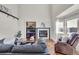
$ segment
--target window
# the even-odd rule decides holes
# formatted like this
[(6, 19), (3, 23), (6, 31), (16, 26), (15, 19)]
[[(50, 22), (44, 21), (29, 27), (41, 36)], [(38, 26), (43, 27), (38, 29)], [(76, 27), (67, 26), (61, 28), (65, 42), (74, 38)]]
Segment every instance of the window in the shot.
[(68, 20), (67, 23), (67, 30), (68, 30), (67, 34), (70, 34), (74, 32), (77, 32), (78, 26), (78, 19), (71, 19), (73, 20)]
[(64, 35), (64, 31), (63, 28), (64, 30), (63, 26), (63, 22), (61, 21), (57, 21), (56, 24), (56, 32), (57, 38), (58, 38)]
[[(56, 22), (56, 35), (58, 39), (59, 37), (64, 37), (65, 36), (65, 31), (67, 36), (69, 36), (71, 33), (76, 32), (78, 31), (78, 19), (71, 19), (71, 20), (66, 20), (67, 25), (64, 25), (64, 21), (62, 21), (60, 22), (60, 21), (58, 21)], [(65, 28), (66, 27), (66, 28)], [(65, 30), (66, 29), (66, 30)]]

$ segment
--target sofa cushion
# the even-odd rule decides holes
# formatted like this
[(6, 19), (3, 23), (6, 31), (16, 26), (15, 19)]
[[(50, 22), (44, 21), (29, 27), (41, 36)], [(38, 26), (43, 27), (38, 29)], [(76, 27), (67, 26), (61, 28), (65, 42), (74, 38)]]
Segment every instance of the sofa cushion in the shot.
[(70, 44), (72, 46), (75, 42), (76, 41), (79, 34), (77, 33), (72, 33), (71, 36), (71, 40), (69, 40), (68, 44)]
[(0, 53), (9, 52), (10, 52), (13, 46), (14, 45), (5, 44), (7, 45), (4, 44), (0, 44)]
[(45, 49), (46, 47), (47, 49), (46, 40), (47, 39), (41, 38), (39, 39), (37, 44), (41, 46), (41, 47)]
[(39, 43), (40, 46), (44, 49), (48, 48), (46, 47), (48, 46), (44, 43)]
[(7, 44), (14, 45), (15, 39), (14, 37), (8, 38), (10, 37), (6, 38), (5, 39), (3, 43), (3, 44)]
[(44, 52), (44, 49), (39, 45), (15, 45), (12, 50), (11, 52), (16, 53), (29, 53), (27, 52), (32, 53), (34, 52), (35, 53), (40, 52), (38, 53)]

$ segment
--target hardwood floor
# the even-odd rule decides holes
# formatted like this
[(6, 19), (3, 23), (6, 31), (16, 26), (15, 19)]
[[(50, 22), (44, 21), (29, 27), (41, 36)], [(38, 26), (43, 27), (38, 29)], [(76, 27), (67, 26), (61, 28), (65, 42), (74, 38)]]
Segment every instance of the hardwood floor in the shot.
[(50, 55), (57, 55), (55, 53), (54, 44), (55, 44), (53, 40), (48, 40), (47, 43), (47, 45), (49, 52)]

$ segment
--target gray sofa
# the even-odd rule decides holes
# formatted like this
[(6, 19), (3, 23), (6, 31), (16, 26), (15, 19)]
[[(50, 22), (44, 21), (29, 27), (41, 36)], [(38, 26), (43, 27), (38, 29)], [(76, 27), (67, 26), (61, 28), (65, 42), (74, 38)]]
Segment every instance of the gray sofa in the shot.
[(22, 45), (18, 45), (4, 44), (0, 44), (0, 55), (48, 55), (48, 52), (46, 44), (43, 42), (39, 42), (38, 44), (34, 45), (28, 45), (26, 44)]
[(49, 54), (47, 52), (47, 48), (45, 48), (40, 45), (11, 45), (5, 44), (7, 45), (3, 44), (0, 44), (0, 52), (1, 56), (3, 53), (4, 55), (7, 54), (15, 54), (13, 55), (19, 54), (17, 55), (22, 54), (22, 55), (25, 54), (27, 55), (32, 54), (36, 54), (34, 55), (39, 54), (39, 55), (42, 54)]

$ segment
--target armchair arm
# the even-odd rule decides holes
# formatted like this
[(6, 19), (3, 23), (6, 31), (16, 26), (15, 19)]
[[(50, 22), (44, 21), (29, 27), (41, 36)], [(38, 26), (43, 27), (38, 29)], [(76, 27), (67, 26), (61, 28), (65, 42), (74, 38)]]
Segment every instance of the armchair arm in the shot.
[(72, 55), (73, 54), (73, 50), (74, 48), (68, 44), (63, 42), (59, 42), (55, 44), (55, 52), (57, 52), (65, 54)]

